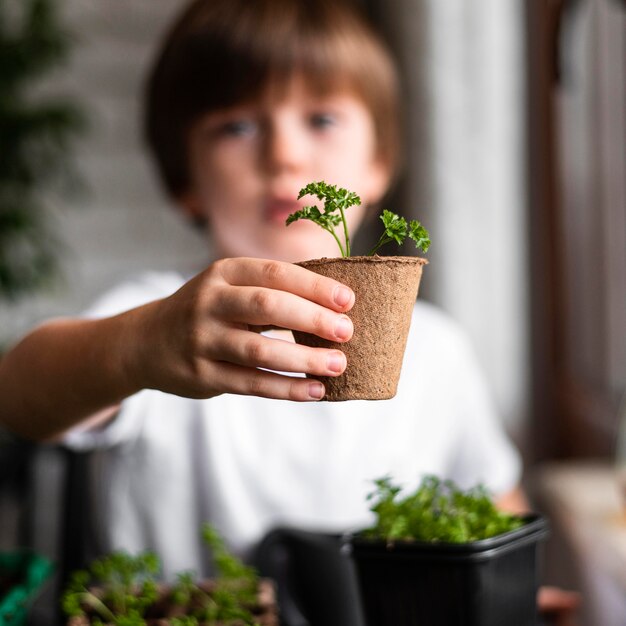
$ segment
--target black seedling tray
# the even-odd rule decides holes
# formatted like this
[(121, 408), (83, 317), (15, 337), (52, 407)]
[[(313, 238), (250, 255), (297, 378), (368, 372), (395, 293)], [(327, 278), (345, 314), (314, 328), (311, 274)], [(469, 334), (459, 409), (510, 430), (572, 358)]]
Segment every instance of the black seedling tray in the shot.
[(390, 544), (354, 535), (346, 540), (345, 549), (354, 559), (367, 626), (535, 626), (537, 622), (536, 596), (538, 587), (537, 572), (537, 550), (539, 541), (547, 535), (547, 524), (544, 518), (535, 515), (525, 517), (526, 523), (520, 528), (498, 536), (465, 544), (429, 543), (400, 541)]

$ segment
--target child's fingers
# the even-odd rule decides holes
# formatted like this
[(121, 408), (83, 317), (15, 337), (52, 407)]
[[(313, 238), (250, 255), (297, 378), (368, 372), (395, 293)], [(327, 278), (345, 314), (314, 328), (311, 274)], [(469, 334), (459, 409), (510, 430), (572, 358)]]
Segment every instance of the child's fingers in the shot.
[(236, 329), (224, 331), (211, 350), (211, 358), (248, 367), (260, 367), (282, 372), (295, 372), (326, 376), (337, 376), (345, 370), (346, 364), (346, 357), (341, 351), (307, 347), (277, 338), (269, 338), (247, 331)]
[(233, 393), (243, 395), (252, 395), (261, 397), (297, 401), (303, 402), (320, 400), (324, 396), (325, 390), (321, 382), (304, 378), (285, 376), (271, 372), (241, 366), (223, 362), (220, 367), (220, 375), (222, 382), (219, 393)]
[(262, 287), (289, 292), (328, 308), (342, 312), (350, 310), (354, 303), (354, 293), (350, 288), (330, 278), (325, 277), (293, 264), (272, 260), (239, 258), (221, 260), (215, 264), (226, 282), (236, 286), (256, 285)]
[(334, 312), (313, 302), (288, 292), (260, 287), (231, 287), (222, 290), (213, 303), (211, 313), (224, 320), (256, 326), (273, 326), (306, 332), (337, 342), (343, 342), (352, 338), (353, 328), (351, 320), (344, 314)]

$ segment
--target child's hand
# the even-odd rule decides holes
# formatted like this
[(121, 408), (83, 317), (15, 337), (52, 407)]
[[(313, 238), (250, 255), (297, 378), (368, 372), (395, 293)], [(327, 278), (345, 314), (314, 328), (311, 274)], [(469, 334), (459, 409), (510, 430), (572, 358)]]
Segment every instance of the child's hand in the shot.
[(204, 398), (224, 393), (232, 393), (301, 401), (319, 400), (325, 394), (321, 382), (303, 378), (287, 376), (259, 369), (330, 376), (341, 375), (347, 364), (341, 351), (306, 347), (287, 341), (265, 337), (255, 331), (270, 326), (308, 332), (333, 341), (342, 342), (349, 340), (353, 332), (352, 322), (343, 313), (353, 307), (354, 295), (350, 289), (333, 280), (288, 263), (256, 259), (221, 259), (168, 298), (148, 305), (143, 311), (136, 369), (146, 379), (142, 381), (144, 386), (187, 397)]
[(539, 590), (537, 598), (539, 611), (546, 623), (555, 626), (576, 626), (578, 623), (577, 614), (581, 604), (581, 597), (579, 593), (560, 589), (556, 587), (542, 586)]

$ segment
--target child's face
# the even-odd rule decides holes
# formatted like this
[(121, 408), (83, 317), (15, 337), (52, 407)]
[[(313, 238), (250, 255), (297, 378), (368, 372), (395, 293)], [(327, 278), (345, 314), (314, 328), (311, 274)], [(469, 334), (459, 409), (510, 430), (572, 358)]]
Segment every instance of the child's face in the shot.
[[(323, 180), (359, 193), (364, 206), (377, 201), (385, 191), (388, 181), (387, 169), (377, 160), (374, 126), (370, 112), (358, 97), (345, 92), (320, 97), (307, 90), (303, 80), (295, 79), (279, 99), (269, 94), (260, 101), (208, 114), (192, 129), (190, 140), (191, 189), (181, 201), (186, 211), (205, 217), (218, 255), (222, 257), (249, 256), (294, 261), (340, 254), (333, 237), (312, 222), (300, 221), (286, 227), (285, 220), (289, 214), (318, 200), (308, 197), (296, 201), (299, 190), (309, 182)], [(347, 211), (350, 233), (355, 232), (363, 217), (365, 207), (352, 207)]]

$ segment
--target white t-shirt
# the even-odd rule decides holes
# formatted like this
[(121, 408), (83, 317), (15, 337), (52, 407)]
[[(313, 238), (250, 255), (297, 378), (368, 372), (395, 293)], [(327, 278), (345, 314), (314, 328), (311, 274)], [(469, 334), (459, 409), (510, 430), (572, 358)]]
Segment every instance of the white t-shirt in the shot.
[[(117, 419), (101, 431), (72, 431), (66, 443), (77, 449), (96, 449), (93, 494), (100, 549), (155, 550), (161, 558), (166, 578), (185, 568), (207, 574), (206, 553), (199, 534), (203, 521), (215, 524), (233, 550), (244, 556), (271, 528), (280, 525), (335, 532), (359, 528), (372, 522), (366, 498), (374, 479), (387, 475), (408, 488), (415, 487), (425, 472), (453, 479), (466, 488), (482, 481), (497, 495), (514, 488), (520, 477), (520, 458), (503, 432), (466, 337), (451, 320), (431, 305), (419, 303), (415, 306), (397, 397), (384, 401), (298, 403), (227, 394), (207, 400), (190, 400), (148, 389), (124, 401)], [(86, 314), (90, 317), (107, 316), (173, 293), (183, 282), (181, 275), (150, 273), (111, 291)]]

